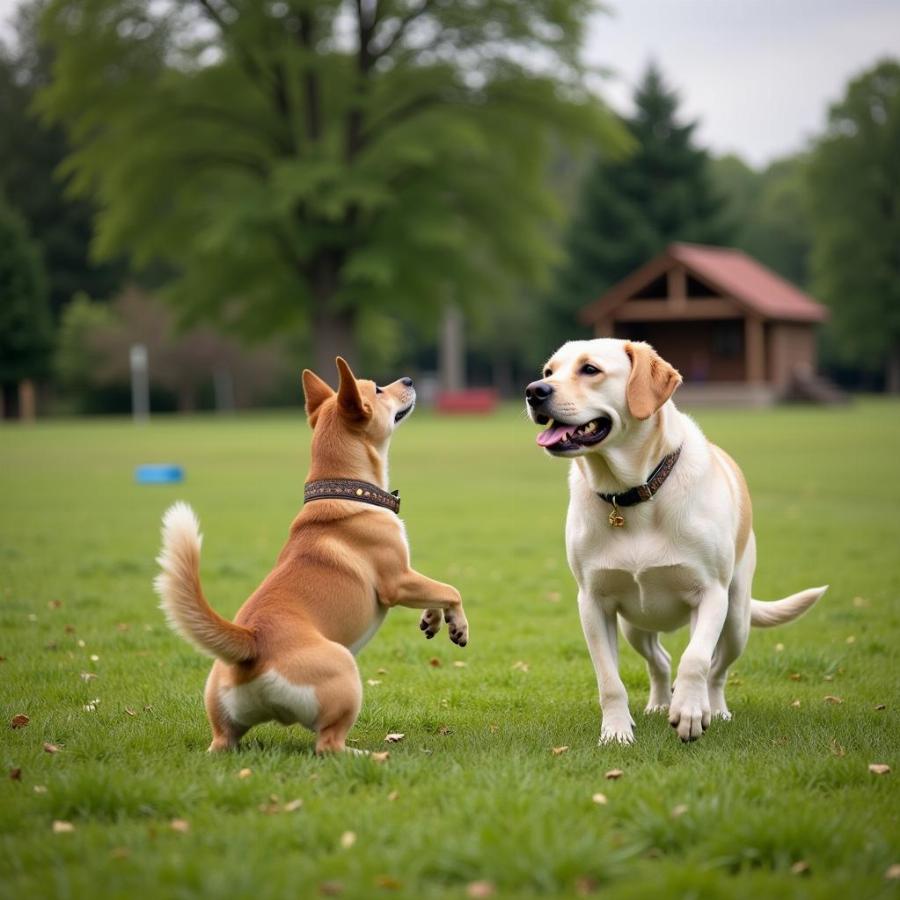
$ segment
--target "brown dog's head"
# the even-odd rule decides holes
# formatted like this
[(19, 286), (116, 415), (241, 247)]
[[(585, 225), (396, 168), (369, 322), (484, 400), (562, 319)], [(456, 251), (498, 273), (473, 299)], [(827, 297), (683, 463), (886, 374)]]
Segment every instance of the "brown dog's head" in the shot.
[(609, 339), (598, 339), (589, 341), (572, 341), (562, 346), (545, 365), (542, 379), (531, 383), (526, 390), (526, 408), (531, 420), (548, 428), (537, 437), (537, 443), (552, 455), (571, 457), (600, 450), (601, 445), (615, 443), (618, 437), (628, 433), (637, 423), (647, 420), (667, 402), (682, 380), (680, 374), (647, 343)]
[(365, 477), (359, 470), (363, 460), (358, 459), (353, 447), (361, 446), (372, 451), (362, 457), (371, 457), (373, 453), (383, 461), (391, 435), (399, 423), (413, 411), (416, 395), (411, 378), (404, 377), (382, 387), (369, 380), (357, 379), (344, 359), (338, 356), (336, 363), (339, 375), (339, 386), (336, 392), (321, 378), (309, 369), (304, 370), (302, 376), (308, 420), (314, 430), (313, 451), (313, 463), (324, 454), (333, 459), (330, 465), (344, 465), (349, 469), (339, 477)]

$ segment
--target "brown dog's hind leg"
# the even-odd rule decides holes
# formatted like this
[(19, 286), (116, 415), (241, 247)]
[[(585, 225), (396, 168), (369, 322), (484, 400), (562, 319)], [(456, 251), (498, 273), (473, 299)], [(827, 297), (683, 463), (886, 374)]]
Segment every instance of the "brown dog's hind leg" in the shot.
[(212, 732), (213, 739), (208, 748), (208, 752), (218, 752), (236, 749), (242, 736), (246, 733), (247, 728), (232, 721), (223, 708), (219, 698), (221, 679), (220, 667), (225, 664), (217, 661), (213, 666), (207, 681), (204, 696), (205, 705)]

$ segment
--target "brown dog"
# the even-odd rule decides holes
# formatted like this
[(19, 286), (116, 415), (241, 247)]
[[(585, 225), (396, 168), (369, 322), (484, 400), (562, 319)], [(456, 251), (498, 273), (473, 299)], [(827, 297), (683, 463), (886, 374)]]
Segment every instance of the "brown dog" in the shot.
[(412, 570), (404, 525), (395, 513), (399, 504), (387, 491), (387, 451), (394, 428), (413, 410), (415, 395), (411, 379), (404, 378), (382, 388), (367, 380), (356, 380), (345, 360), (337, 358), (340, 384), (337, 394), (311, 370), (303, 371), (307, 415), (314, 430), (306, 495), (309, 502), (294, 519), (288, 539), (273, 570), (239, 610), (233, 623), (219, 616), (204, 599), (199, 578), (200, 535), (197, 519), (188, 504), (175, 503), (163, 518), (163, 547), (158, 560), (162, 570), (154, 583), (170, 626), (204, 652), (216, 657), (206, 685), (205, 700), (213, 735), (210, 751), (234, 748), (248, 728), (265, 720), (301, 724), (317, 733), (316, 752), (341, 751), (360, 710), (362, 691), (355, 655), (374, 634), (390, 606), (400, 605), (424, 610), (419, 626), (430, 639), (440, 630), (442, 610), (453, 642), (465, 647), (469, 630), (458, 590)]

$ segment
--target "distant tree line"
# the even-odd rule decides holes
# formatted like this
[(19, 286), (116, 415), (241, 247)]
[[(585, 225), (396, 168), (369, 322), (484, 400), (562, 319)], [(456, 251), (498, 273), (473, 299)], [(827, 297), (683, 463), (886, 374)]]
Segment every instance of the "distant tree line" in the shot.
[[(585, 87), (579, 56), (590, 0), (520, 3), (492, 0), (479, 6), (433, 0), (248, 4), (230, 0), (149, 3), (141, 0), (27, 0), (19, 6), (11, 40), (0, 49), (0, 380), (6, 413), (15, 412), (17, 386), (27, 379), (55, 386), (72, 408), (99, 409), (123, 406), (126, 344), (152, 320), (163, 366), (156, 388), (182, 409), (207, 401), (215, 372), (231, 367), (247, 382), (246, 403), (284, 398), (287, 373), (312, 360), (322, 368), (336, 351), (355, 356), (370, 373), (386, 377), (403, 367), (434, 368), (437, 320), (448, 303), (465, 310), (472, 377), (515, 391), (557, 341), (582, 334), (574, 313), (674, 239), (739, 246), (830, 305), (834, 316), (823, 334), (825, 365), (849, 385), (900, 388), (900, 64), (887, 59), (853, 80), (829, 114), (825, 132), (804, 152), (755, 171), (738, 157), (712, 158), (679, 112), (679, 99), (652, 65), (636, 89), (632, 114), (615, 117)], [(181, 359), (202, 362), (182, 369), (161, 348), (182, 343)]]

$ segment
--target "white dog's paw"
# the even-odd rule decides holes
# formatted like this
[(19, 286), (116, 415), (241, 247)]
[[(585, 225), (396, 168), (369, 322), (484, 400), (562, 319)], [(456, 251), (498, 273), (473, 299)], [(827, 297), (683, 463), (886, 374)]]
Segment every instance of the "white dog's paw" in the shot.
[(644, 713), (647, 715), (659, 714), (668, 712), (669, 706), (668, 702), (662, 703), (656, 703), (651, 699), (644, 709)]
[(720, 719), (724, 721), (731, 721), (732, 715), (728, 709), (725, 699), (723, 690), (712, 687), (709, 689), (711, 717), (714, 719)]
[(624, 744), (632, 744), (634, 740), (634, 722), (627, 710), (623, 713), (604, 713), (602, 720), (599, 744), (619, 743)]
[(709, 725), (711, 717), (711, 711), (707, 692), (704, 684), (702, 689), (691, 688), (679, 689), (677, 683), (669, 707), (669, 722), (676, 730), (680, 739), (685, 742), (698, 739)]

